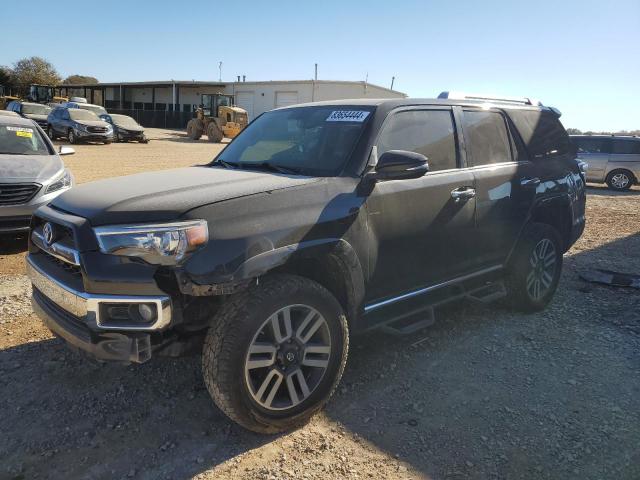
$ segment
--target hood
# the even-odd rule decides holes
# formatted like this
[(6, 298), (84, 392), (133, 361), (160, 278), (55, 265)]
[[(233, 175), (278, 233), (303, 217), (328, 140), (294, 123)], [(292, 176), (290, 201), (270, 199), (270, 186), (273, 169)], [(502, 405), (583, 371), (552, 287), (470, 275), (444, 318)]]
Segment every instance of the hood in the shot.
[(73, 120), (75, 123), (86, 126), (91, 126), (108, 127), (109, 125), (108, 123), (101, 120)]
[(106, 179), (77, 186), (57, 197), (52, 203), (54, 207), (88, 219), (93, 226), (123, 223), (145, 223), (174, 220), (193, 208), (258, 193), (283, 189), (315, 182), (318, 178), (286, 175), (260, 171), (236, 170), (202, 166), (144, 173), (129, 176)]
[(145, 129), (141, 126), (131, 126), (115, 123), (115, 126), (120, 129), (132, 132), (141, 132)]
[(38, 122), (46, 122), (48, 117), (48, 115), (36, 114), (24, 114), (24, 118), (25, 117), (29, 119), (34, 120)]
[(42, 183), (60, 173), (64, 168), (64, 164), (58, 155), (20, 155), (0, 154), (0, 183), (9, 183), (32, 182)]

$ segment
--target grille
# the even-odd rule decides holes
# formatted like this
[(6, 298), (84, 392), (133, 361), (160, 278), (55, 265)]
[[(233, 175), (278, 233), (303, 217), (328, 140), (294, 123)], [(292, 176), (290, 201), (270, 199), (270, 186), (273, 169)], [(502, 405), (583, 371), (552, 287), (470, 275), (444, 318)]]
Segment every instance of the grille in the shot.
[(88, 132), (95, 133), (105, 133), (109, 130), (105, 127), (95, 126), (88, 126), (87, 129)]
[(40, 189), (41, 185), (34, 183), (24, 183), (20, 184), (0, 184), (0, 205), (10, 205), (23, 204), (29, 202), (37, 193)]

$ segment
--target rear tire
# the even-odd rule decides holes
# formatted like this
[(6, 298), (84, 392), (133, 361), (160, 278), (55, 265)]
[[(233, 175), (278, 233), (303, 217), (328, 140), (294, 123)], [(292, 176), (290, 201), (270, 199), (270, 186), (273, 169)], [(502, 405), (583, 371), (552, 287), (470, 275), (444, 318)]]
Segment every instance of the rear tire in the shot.
[(291, 275), (273, 275), (261, 279), (260, 284), (254, 285), (230, 298), (217, 313), (207, 334), (203, 349), (202, 365), (205, 384), (216, 405), (230, 418), (245, 428), (260, 433), (277, 433), (303, 425), (326, 404), (342, 376), (348, 353), (348, 328), (346, 318), (339, 303), (324, 287), (309, 279)]
[(188, 121), (187, 128), (187, 136), (193, 140), (197, 140), (200, 139), (202, 134), (202, 130), (199, 125), (199, 122), (195, 119), (193, 119)]
[(212, 120), (207, 128), (207, 134), (209, 143), (210, 142), (216, 143), (220, 143), (224, 137), (223, 133)]
[(540, 223), (532, 223), (526, 227), (517, 245), (509, 264), (505, 284), (507, 291), (507, 299), (513, 308), (520, 311), (531, 312), (542, 310), (551, 300), (557, 288), (562, 269), (563, 253), (561, 238), (557, 230), (549, 225)]
[(609, 188), (613, 190), (620, 191), (624, 191), (629, 190), (634, 183), (635, 183), (635, 179), (633, 175), (630, 171), (623, 169), (619, 169), (611, 171), (607, 176), (606, 181)]

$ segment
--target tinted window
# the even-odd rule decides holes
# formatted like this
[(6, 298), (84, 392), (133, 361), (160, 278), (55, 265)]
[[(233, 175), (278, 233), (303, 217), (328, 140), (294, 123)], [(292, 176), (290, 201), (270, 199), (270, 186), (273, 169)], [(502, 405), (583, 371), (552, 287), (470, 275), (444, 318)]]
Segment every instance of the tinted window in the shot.
[(537, 159), (559, 155), (564, 155), (572, 151), (569, 138), (557, 115), (547, 110), (522, 110), (514, 109), (507, 112), (516, 127), (532, 159)]
[(475, 166), (507, 162), (512, 161), (511, 148), (511, 144), (504, 117), (499, 112), (483, 111), (464, 111), (464, 126), (465, 138), (471, 151), (471, 165)]
[(625, 140), (613, 139), (613, 154), (640, 154), (640, 140)]
[(600, 138), (572, 138), (571, 141), (576, 147), (578, 153), (590, 153), (595, 154), (606, 153), (610, 153), (610, 143), (608, 139)]
[(378, 155), (390, 150), (403, 150), (415, 152), (425, 155), (428, 159), (430, 171), (435, 171), (456, 168), (457, 164), (457, 156), (455, 132), (451, 111), (437, 110), (412, 110), (397, 113), (393, 115), (385, 126), (378, 141)]
[(373, 110), (368, 107), (315, 106), (276, 110), (263, 114), (253, 122), (231, 143), (223, 151), (218, 158), (239, 168), (257, 168), (256, 164), (266, 164), (310, 175), (329, 176), (337, 175), (341, 171), (355, 146)]

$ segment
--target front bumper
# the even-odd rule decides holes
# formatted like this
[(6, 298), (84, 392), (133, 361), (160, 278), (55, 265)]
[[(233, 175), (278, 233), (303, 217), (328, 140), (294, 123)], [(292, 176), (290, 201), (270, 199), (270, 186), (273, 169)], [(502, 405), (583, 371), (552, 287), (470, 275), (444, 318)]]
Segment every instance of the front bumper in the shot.
[(77, 138), (84, 141), (98, 141), (102, 142), (107, 141), (112, 141), (114, 137), (113, 131), (102, 133), (90, 132), (78, 129), (74, 129), (74, 134), (75, 132)]
[[(101, 360), (140, 363), (147, 361), (151, 357), (152, 345), (152, 333), (165, 329), (171, 322), (172, 308), (170, 298), (166, 296), (145, 296), (99, 295), (79, 291), (56, 280), (39, 267), (31, 258), (27, 257), (27, 273), (33, 285), (32, 303), (35, 312), (39, 315), (50, 330), (72, 346), (80, 349)], [(151, 325), (143, 326), (132, 324), (107, 325), (101, 318), (102, 306), (119, 303), (132, 304), (144, 303), (157, 305), (157, 320)]]
[(29, 229), (29, 225), (32, 214), (40, 207), (49, 203), (59, 195), (65, 192), (71, 187), (60, 189), (50, 193), (46, 194), (46, 187), (50, 182), (46, 185), (41, 187), (36, 196), (27, 203), (12, 205), (4, 205), (0, 206), (0, 234), (27, 232)]

